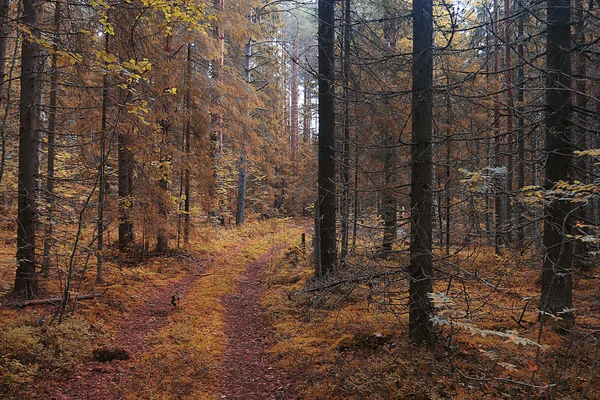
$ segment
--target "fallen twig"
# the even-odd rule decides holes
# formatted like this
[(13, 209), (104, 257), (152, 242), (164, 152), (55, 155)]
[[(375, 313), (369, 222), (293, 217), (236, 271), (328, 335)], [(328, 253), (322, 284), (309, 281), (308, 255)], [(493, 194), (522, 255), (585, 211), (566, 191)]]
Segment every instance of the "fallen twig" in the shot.
[[(53, 297), (51, 298), (40, 299), (26, 300), (24, 301), (7, 303), (4, 307), (17, 307), (22, 308), (30, 306), (45, 304), (60, 304), (64, 298), (60, 297)], [(93, 294), (79, 295), (69, 299), (72, 300), (81, 300), (92, 299), (98, 297), (102, 295), (101, 293), (91, 293)]]

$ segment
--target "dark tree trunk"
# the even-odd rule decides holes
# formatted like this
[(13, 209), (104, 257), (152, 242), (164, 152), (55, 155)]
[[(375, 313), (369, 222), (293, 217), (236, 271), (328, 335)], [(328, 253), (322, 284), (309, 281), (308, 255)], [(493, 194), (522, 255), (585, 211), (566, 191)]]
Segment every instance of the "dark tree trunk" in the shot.
[(506, 147), (506, 166), (507, 170), (506, 179), (506, 192), (504, 204), (505, 214), (505, 225), (504, 230), (506, 231), (505, 238), (507, 244), (511, 243), (511, 239), (513, 220), (513, 209), (510, 204), (513, 191), (513, 179), (514, 175), (513, 166), (513, 101), (511, 67), (510, 25), (511, 27), (509, 0), (504, 0), (504, 65), (505, 87), (505, 98), (506, 106), (505, 111)]
[(335, 273), (337, 261), (336, 244), (336, 202), (335, 173), (335, 104), (334, 81), (335, 76), (334, 63), (335, 52), (334, 47), (334, 0), (318, 0), (318, 16), (319, 20), (318, 35), (319, 49), (318, 53), (319, 73), (319, 133), (318, 156), (319, 163), (318, 170), (318, 197), (320, 240), (320, 268), (321, 276), (327, 277)]
[(346, 261), (348, 254), (350, 205), (350, 111), (349, 107), (350, 101), (349, 96), (350, 72), (351, 8), (351, 4), (350, 0), (344, 0), (343, 56), (342, 72), (343, 76), (343, 123), (344, 137), (342, 145), (342, 167), (341, 182), (342, 188), (341, 211), (341, 242), (340, 263), (342, 267), (346, 267)]
[(396, 182), (396, 152), (395, 141), (390, 132), (390, 136), (384, 144), (384, 185), (382, 193), (382, 217), (384, 224), (382, 250), (384, 254), (390, 254), (393, 248), (393, 244), (396, 239), (397, 225), (397, 210), (395, 184)]
[(451, 170), (450, 166), (451, 156), (451, 138), (452, 134), (451, 129), (452, 119), (451, 114), (452, 116), (451, 99), (450, 92), (448, 89), (446, 96), (447, 127), (446, 150), (445, 173), (445, 195), (444, 193), (445, 207), (445, 251), (446, 255), (450, 255), (451, 235), (451, 186), (450, 188), (451, 180)]
[[(516, 170), (517, 188), (520, 191), (525, 185), (525, 148), (524, 115), (524, 65), (524, 16), (520, 15), (518, 21), (518, 48), (517, 83), (517, 107), (516, 111), (517, 117), (517, 166)], [(515, 239), (515, 243), (518, 249), (523, 247), (524, 238), (525, 212), (522, 202), (518, 201), (516, 209), (516, 224), (517, 226)], [(524, 13), (524, 8), (521, 2), (520, 11)]]
[[(104, 206), (106, 182), (105, 171), (106, 157), (107, 159), (106, 148), (106, 137), (108, 125), (107, 121), (109, 102), (109, 87), (108, 76), (106, 73), (103, 77), (102, 104), (101, 119), (100, 146), (100, 154), (98, 170), (98, 185), (99, 189), (98, 196), (98, 210), (97, 233), (97, 259), (96, 284), (102, 283), (103, 267), (104, 235)], [(110, 35), (105, 35), (105, 50), (108, 54), (109, 48), (109, 41)]]
[(133, 232), (132, 209), (133, 204), (132, 193), (132, 155), (129, 146), (128, 134), (123, 133), (118, 135), (118, 201), (120, 210), (119, 219), (119, 232), (118, 247), (120, 251), (127, 251), (133, 244), (134, 236)]
[(236, 225), (241, 225), (244, 223), (245, 213), (246, 193), (247, 179), (247, 165), (246, 154), (242, 153), (239, 162), (238, 190), (237, 201), (236, 221)]
[[(585, 110), (587, 106), (586, 83), (586, 57), (583, 51), (579, 50), (576, 54), (574, 62), (576, 79), (575, 82), (575, 94), (574, 98), (576, 111), (574, 114), (575, 128), (574, 126), (575, 138), (575, 147), (578, 151), (587, 149), (588, 133), (586, 127), (587, 114)], [(583, 49), (585, 45), (584, 16), (582, 0), (574, 0), (574, 17), (575, 27), (573, 40), (575, 45)], [(573, 264), (575, 269), (578, 270), (585, 268), (588, 248), (584, 242), (577, 241), (574, 247), (574, 257)], [(575, 157), (574, 165), (575, 169), (576, 179), (585, 183), (589, 183), (587, 157)], [(588, 214), (587, 205), (583, 204), (579, 204), (574, 214), (578, 224), (584, 225), (588, 224)], [(581, 229), (575, 234), (580, 235), (585, 235), (589, 234), (589, 230)]]
[[(5, 76), (5, 69), (7, 58), (6, 56), (7, 52), (7, 47), (9, 36), (9, 32), (10, 26), (8, 18), (9, 10), (9, 0), (0, 0), (0, 109), (4, 106), (4, 102), (9, 100), (5, 98), (4, 86)], [(0, 182), (2, 177), (0, 175)]]
[(44, 226), (43, 260), (42, 261), (42, 275), (46, 277), (49, 275), (51, 260), (50, 255), (53, 243), (53, 216), (55, 197), (54, 192), (55, 152), (56, 123), (57, 113), (57, 92), (58, 88), (57, 81), (57, 55), (59, 36), (59, 28), (61, 13), (61, 1), (55, 2), (54, 29), (54, 39), (55, 43), (53, 47), (55, 52), (51, 56), (50, 85), (49, 114), (47, 138), (47, 167), (46, 171), (47, 175), (46, 181), (45, 200), (47, 204), (47, 209), (46, 222)]
[(412, 95), (412, 135), (411, 158), (411, 236), (409, 273), (410, 277), (409, 300), (409, 335), (411, 340), (418, 344), (424, 343), (431, 347), (436, 343), (432, 325), (433, 307), (428, 295), (432, 290), (432, 276), (433, 270), (432, 243), (433, 171), (432, 159), (433, 155), (432, 147), (433, 59), (433, 25), (432, 0), (413, 0), (413, 36)]
[(297, 175), (297, 165), (298, 143), (298, 114), (298, 107), (299, 93), (298, 89), (299, 83), (299, 73), (298, 69), (299, 55), (299, 39), (297, 35), (293, 43), (292, 49), (291, 72), (291, 121), (290, 125), (291, 139), (291, 150), (292, 172), (293, 177)]
[[(36, 209), (36, 202), (38, 174), (37, 162), (31, 162), (38, 159), (36, 152), (39, 139), (37, 130), (38, 114), (38, 106), (36, 102), (39, 96), (41, 80), (39, 75), (40, 61), (38, 46), (26, 35), (22, 42), (21, 75), (20, 81), (21, 85), (19, 142), (18, 197), (17, 244), (17, 267), (14, 290), (16, 296), (23, 298), (35, 297), (38, 293), (38, 287), (36, 277), (36, 263), (35, 240), (37, 216)], [(37, 0), (23, 0), (23, 15), (21, 22), (34, 32), (37, 27)]]
[[(240, 161), (238, 175), (238, 185), (236, 217), (236, 225), (243, 225), (245, 218), (245, 211), (247, 192), (247, 160), (245, 151), (243, 149), (240, 157)], [(251, 81), (251, 68), (252, 46), (252, 40), (250, 37), (246, 43), (245, 56), (245, 79), (247, 84), (250, 85)], [(294, 136), (292, 133), (292, 153), (294, 174), (295, 176), (295, 169)], [(297, 138), (297, 121), (296, 123), (296, 140)], [(297, 97), (296, 99), (296, 110), (297, 108)]]
[[(494, 82), (497, 84), (493, 87), (496, 92), (494, 99), (494, 119), (493, 123), (495, 168), (500, 169), (503, 165), (503, 159), (501, 151), (500, 116), (500, 99), (498, 83), (500, 70), (500, 54), (498, 21), (499, 11), (498, 0), (494, 0), (494, 6), (492, 21), (492, 28), (494, 40)], [(496, 172), (494, 175), (494, 189), (496, 193), (494, 198), (495, 220), (495, 230), (494, 241), (496, 254), (501, 254), (505, 241), (504, 233), (505, 217), (504, 197), (501, 190), (503, 178), (503, 174)]]
[[(168, 217), (169, 214), (167, 202), (168, 190), (170, 157), (161, 157), (160, 165), (162, 165), (161, 172), (161, 176), (157, 182), (158, 194), (158, 209), (159, 225), (157, 229), (155, 253), (159, 254), (163, 254), (167, 252), (169, 248), (169, 240), (167, 231)], [(163, 133), (166, 137), (168, 133), (168, 126), (166, 122), (163, 122)]]
[[(554, 189), (557, 184), (562, 181), (568, 182), (572, 180), (572, 154), (573, 148), (569, 120), (571, 116), (571, 65), (570, 48), (571, 44), (570, 17), (570, 0), (547, 0), (547, 38), (546, 61), (546, 132), (545, 153), (546, 159), (544, 188), (549, 191)], [(541, 316), (547, 313), (563, 317), (563, 325), (571, 325), (573, 321), (573, 312), (569, 311), (572, 307), (572, 245), (567, 237), (572, 231), (572, 206), (569, 201), (555, 200), (547, 201), (545, 213), (543, 243), (545, 251), (542, 268)]]
[(190, 168), (188, 164), (190, 162), (191, 146), (191, 95), (190, 91), (192, 68), (192, 44), (188, 44), (187, 55), (187, 66), (186, 75), (187, 85), (185, 99), (185, 106), (187, 113), (184, 130), (184, 135), (185, 147), (184, 145), (185, 158), (184, 189), (185, 200), (184, 201), (184, 226), (183, 231), (184, 241), (184, 245), (189, 244), (190, 232), (190, 184), (191, 186)]

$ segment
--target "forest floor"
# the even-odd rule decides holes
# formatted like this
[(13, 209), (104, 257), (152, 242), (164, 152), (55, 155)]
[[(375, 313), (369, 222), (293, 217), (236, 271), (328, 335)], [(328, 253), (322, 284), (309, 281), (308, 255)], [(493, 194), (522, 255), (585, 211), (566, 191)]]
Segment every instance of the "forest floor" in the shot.
[[(466, 271), (454, 279), (437, 281), (432, 296), (436, 309), (438, 344), (434, 352), (407, 342), (406, 281), (399, 272), (407, 260), (404, 248), (388, 259), (363, 249), (374, 249), (374, 243), (361, 242), (360, 255), (332, 281), (314, 281), (310, 250), (300, 239), (309, 224), (305, 221), (275, 220), (229, 228), (206, 226), (188, 249), (134, 264), (122, 263), (117, 257), (106, 263), (105, 282), (98, 288), (90, 271), (80, 271), (77, 294), (102, 291), (98, 298), (71, 303), (62, 325), (52, 321), (58, 305), (40, 305), (23, 308), (0, 307), (0, 399), (70, 400), (85, 399), (358, 399), (600, 399), (600, 383), (596, 371), (600, 350), (600, 294), (594, 279), (577, 279), (575, 300), (579, 308), (577, 329), (567, 334), (556, 331), (552, 323), (539, 324), (534, 300), (537, 296), (537, 269), (535, 255), (521, 254), (518, 263), (486, 251), (458, 254), (449, 260)], [(124, 360), (98, 361), (99, 348), (130, 357)], [(10, 269), (0, 266), (0, 291), (10, 287)], [(57, 278), (41, 282), (48, 295), (61, 292)], [(363, 282), (359, 277), (368, 274), (376, 277)]]
[[(266, 288), (264, 284), (265, 272), (292, 240), (300, 240), (300, 225), (272, 222), (217, 234), (217, 241), (208, 247), (196, 248), (193, 256), (176, 256), (153, 261), (159, 266), (146, 265), (145, 269), (158, 268), (152, 278), (169, 270), (165, 281), (157, 280), (143, 275), (129, 282), (116, 283), (117, 271), (107, 271), (108, 289), (104, 295), (87, 303), (80, 301), (77, 313), (85, 316), (96, 315), (98, 320), (89, 319), (92, 326), (96, 321), (106, 329), (104, 337), (92, 339), (94, 346), (119, 357), (127, 353), (127, 360), (99, 361), (96, 353), (81, 356), (82, 361), (66, 374), (50, 374), (52, 379), (44, 379), (12, 393), (0, 390), (0, 398), (73, 400), (78, 399), (113, 399), (162, 398), (281, 399), (293, 398), (291, 381), (267, 351), (272, 341), (271, 330), (262, 310), (261, 303)], [(25, 308), (21, 313), (29, 313), (33, 322), (54, 311), (50, 305)], [(2, 320), (10, 318), (12, 310), (3, 309)], [(111, 288), (122, 285), (126, 288), (121, 294), (117, 288), (110, 296)]]

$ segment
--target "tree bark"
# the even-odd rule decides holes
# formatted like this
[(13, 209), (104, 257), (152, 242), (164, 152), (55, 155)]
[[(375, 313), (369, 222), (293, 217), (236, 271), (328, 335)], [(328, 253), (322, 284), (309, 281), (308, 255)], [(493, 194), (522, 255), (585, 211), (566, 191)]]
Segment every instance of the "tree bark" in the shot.
[(292, 174), (295, 178), (297, 174), (298, 135), (299, 126), (298, 121), (298, 107), (299, 93), (298, 89), (299, 83), (299, 72), (298, 68), (299, 56), (299, 39), (297, 34), (292, 45), (291, 74), (291, 121), (290, 125), (291, 141), (291, 150)]
[(303, 113), (303, 139), (304, 143), (308, 142), (310, 138), (310, 127), (312, 114), (311, 101), (311, 96), (310, 81), (311, 77), (308, 72), (304, 72), (304, 85), (303, 90), (304, 90)]
[(131, 213), (133, 204), (132, 193), (132, 155), (129, 146), (128, 133), (119, 133), (118, 138), (118, 200), (120, 212), (119, 217), (119, 232), (118, 247), (120, 251), (127, 251), (133, 243), (134, 238), (132, 217)]
[(506, 148), (506, 167), (507, 169), (505, 186), (506, 192), (504, 204), (505, 216), (505, 225), (504, 227), (506, 244), (509, 244), (512, 231), (513, 219), (513, 209), (510, 204), (513, 191), (513, 179), (514, 175), (513, 166), (513, 95), (512, 91), (511, 60), (511, 49), (510, 42), (511, 38), (510, 31), (511, 24), (510, 17), (510, 9), (509, 0), (504, 0), (504, 65), (505, 87), (505, 99), (506, 105), (505, 112)]
[[(7, 45), (8, 43), (10, 26), (8, 18), (9, 12), (9, 0), (0, 0), (0, 109), (4, 106), (4, 102), (9, 100), (5, 98), (4, 88), (5, 74), (5, 69), (7, 58), (6, 56), (7, 52)], [(0, 180), (1, 182), (1, 175)]]
[[(39, 76), (40, 62), (38, 45), (26, 34), (22, 43), (21, 68), (21, 86), (19, 140), (18, 198), (17, 245), (17, 258), (18, 264), (15, 281), (14, 292), (17, 297), (28, 298), (37, 296), (38, 290), (36, 275), (36, 254), (35, 250), (37, 214), (36, 209), (36, 194), (38, 178), (37, 162), (31, 162), (39, 157), (36, 153), (39, 137), (37, 129), (38, 117), (38, 106), (36, 102), (39, 93), (41, 81)], [(37, 28), (37, 0), (23, 0), (23, 15), (20, 21), (34, 32)]]
[[(247, 191), (247, 159), (245, 151), (242, 147), (239, 163), (238, 180), (237, 207), (236, 214), (236, 225), (240, 225), (244, 223), (245, 217), (245, 210)], [(251, 81), (251, 68), (252, 46), (252, 38), (249, 38), (246, 44), (245, 55), (245, 79), (247, 84), (250, 85)], [(297, 124), (296, 126), (296, 136), (297, 134)]]
[(344, 137), (342, 145), (342, 167), (341, 182), (342, 188), (341, 211), (341, 240), (340, 263), (342, 268), (346, 266), (346, 261), (348, 254), (350, 205), (350, 101), (349, 97), (350, 93), (349, 89), (350, 81), (350, 59), (351, 37), (351, 0), (345, 0), (343, 4), (344, 11), (343, 50), (342, 70), (343, 80), (343, 123)]
[(318, 17), (319, 21), (318, 32), (319, 49), (318, 53), (319, 75), (319, 131), (318, 154), (318, 197), (320, 240), (320, 268), (321, 276), (326, 277), (333, 275), (337, 267), (336, 234), (336, 201), (335, 172), (335, 96), (334, 81), (335, 77), (334, 60), (335, 55), (334, 42), (334, 0), (318, 0)]
[[(546, 129), (545, 152), (546, 158), (544, 188), (548, 191), (553, 190), (560, 181), (569, 182), (572, 178), (572, 154), (573, 148), (570, 123), (571, 111), (571, 63), (570, 48), (571, 44), (570, 17), (570, 0), (547, 0), (547, 37), (546, 60), (546, 106), (545, 125)], [(570, 201), (556, 200), (546, 200), (543, 241), (545, 253), (542, 270), (541, 317), (549, 313), (563, 318), (562, 324), (568, 326), (572, 324), (574, 319), (572, 311), (564, 311), (572, 309), (572, 244), (567, 237), (572, 231), (572, 206)]]
[(184, 135), (185, 147), (184, 145), (185, 159), (186, 163), (184, 177), (184, 193), (185, 197), (184, 204), (184, 227), (183, 231), (184, 241), (184, 245), (188, 245), (190, 236), (190, 196), (191, 176), (189, 164), (190, 160), (191, 148), (191, 92), (190, 92), (192, 68), (192, 45), (190, 42), (187, 49), (187, 64), (186, 75), (187, 85), (185, 97), (185, 106), (187, 113), (184, 130)]
[(44, 228), (44, 235), (42, 269), (42, 275), (46, 277), (49, 275), (50, 266), (51, 262), (50, 255), (53, 243), (53, 216), (55, 197), (54, 192), (55, 152), (56, 123), (57, 113), (57, 93), (58, 89), (57, 78), (58, 69), (56, 52), (58, 47), (61, 11), (61, 0), (55, 2), (54, 29), (54, 52), (51, 58), (50, 83), (49, 116), (47, 138), (47, 160), (45, 198), (47, 210), (46, 221)]
[(493, 125), (495, 166), (498, 170), (494, 174), (494, 183), (495, 194), (494, 198), (495, 220), (495, 230), (494, 241), (496, 254), (501, 254), (505, 241), (504, 231), (505, 219), (505, 206), (504, 197), (501, 190), (503, 178), (503, 174), (498, 171), (503, 167), (503, 161), (501, 145), (502, 140), (500, 132), (500, 99), (498, 83), (500, 71), (500, 53), (498, 21), (499, 14), (498, 7), (499, 9), (498, 0), (494, 0), (492, 23), (492, 32), (494, 39), (494, 65), (493, 74), (495, 84), (493, 89), (497, 92), (494, 96), (494, 116)]
[(384, 227), (382, 249), (384, 255), (388, 255), (392, 252), (393, 244), (396, 239), (397, 227), (397, 207), (395, 186), (396, 180), (396, 143), (391, 133), (384, 145), (384, 185), (382, 193), (382, 218), (384, 223)]
[[(574, 59), (575, 79), (574, 85), (575, 93), (574, 97), (576, 112), (574, 112), (574, 120), (575, 124), (574, 131), (576, 135), (574, 145), (577, 150), (584, 150), (588, 148), (588, 134), (586, 125), (587, 115), (586, 111), (587, 105), (586, 82), (586, 57), (583, 50), (579, 50), (576, 54)], [(574, 0), (574, 23), (575, 27), (573, 40), (575, 45), (582, 49), (585, 45), (584, 16), (582, 0)], [(580, 270), (586, 268), (586, 261), (588, 248), (584, 242), (576, 241), (573, 251), (573, 265), (576, 270)], [(575, 157), (574, 163), (576, 179), (584, 183), (589, 182), (587, 157)], [(588, 224), (588, 214), (587, 205), (583, 204), (579, 204), (575, 213), (575, 217), (578, 223), (582, 225)], [(578, 229), (577, 235), (586, 235), (590, 231), (586, 229)]]
[[(97, 255), (96, 284), (102, 283), (103, 267), (104, 235), (104, 206), (106, 182), (105, 172), (106, 156), (106, 135), (108, 126), (107, 122), (109, 102), (109, 87), (108, 76), (106, 73), (103, 77), (102, 104), (100, 142), (100, 153), (98, 169), (98, 183), (99, 187), (98, 196), (98, 210), (97, 233)], [(109, 48), (109, 39), (110, 35), (105, 35), (105, 50), (108, 54)]]
[(245, 213), (246, 193), (247, 177), (247, 164), (246, 155), (243, 151), (239, 161), (238, 187), (237, 202), (236, 221), (236, 225), (241, 225), (244, 223)]
[(412, 93), (412, 135), (411, 158), (411, 236), (409, 274), (410, 278), (409, 297), (409, 337), (413, 342), (433, 347), (435, 340), (432, 323), (430, 319), (433, 315), (433, 307), (428, 295), (432, 290), (432, 277), (433, 269), (432, 246), (433, 168), (432, 134), (433, 72), (433, 25), (432, 0), (413, 0), (413, 36)]
[[(524, 88), (525, 84), (524, 79), (524, 16), (520, 15), (518, 21), (518, 49), (517, 82), (517, 106), (516, 110), (517, 118), (517, 166), (516, 170), (517, 186), (519, 192), (525, 185), (525, 143), (524, 120)], [(515, 244), (517, 248), (522, 249), (524, 240), (525, 210), (522, 201), (518, 200), (516, 210), (516, 229)], [(524, 6), (520, 2), (520, 13), (524, 13)]]

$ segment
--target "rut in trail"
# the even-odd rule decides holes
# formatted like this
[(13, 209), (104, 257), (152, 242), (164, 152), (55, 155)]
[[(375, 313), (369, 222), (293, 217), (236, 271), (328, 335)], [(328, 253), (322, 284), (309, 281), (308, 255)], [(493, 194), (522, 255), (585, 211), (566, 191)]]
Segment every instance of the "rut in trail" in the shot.
[(249, 263), (238, 285), (236, 293), (225, 297), (222, 302), (226, 309), (226, 335), (229, 337), (223, 365), (220, 397), (224, 399), (262, 400), (273, 399), (294, 399), (295, 397), (291, 390), (292, 385), (290, 379), (278, 368), (274, 365), (266, 351), (271, 330), (261, 314), (260, 305), (263, 293), (263, 278), (266, 267), (274, 249), (255, 261)]
[(73, 378), (57, 387), (49, 387), (40, 395), (34, 398), (42, 400), (113, 400), (121, 398), (121, 393), (127, 390), (126, 385), (127, 379), (135, 373), (135, 360), (144, 353), (148, 337), (162, 328), (168, 323), (168, 316), (173, 307), (170, 300), (173, 293), (179, 293), (183, 295), (204, 272), (211, 261), (203, 260), (197, 262), (194, 270), (179, 280), (171, 283), (150, 295), (146, 302), (136, 309), (123, 320), (122, 325), (111, 345), (121, 347), (127, 350), (131, 357), (131, 360), (108, 363), (93, 361), (88, 361), (77, 370)]

